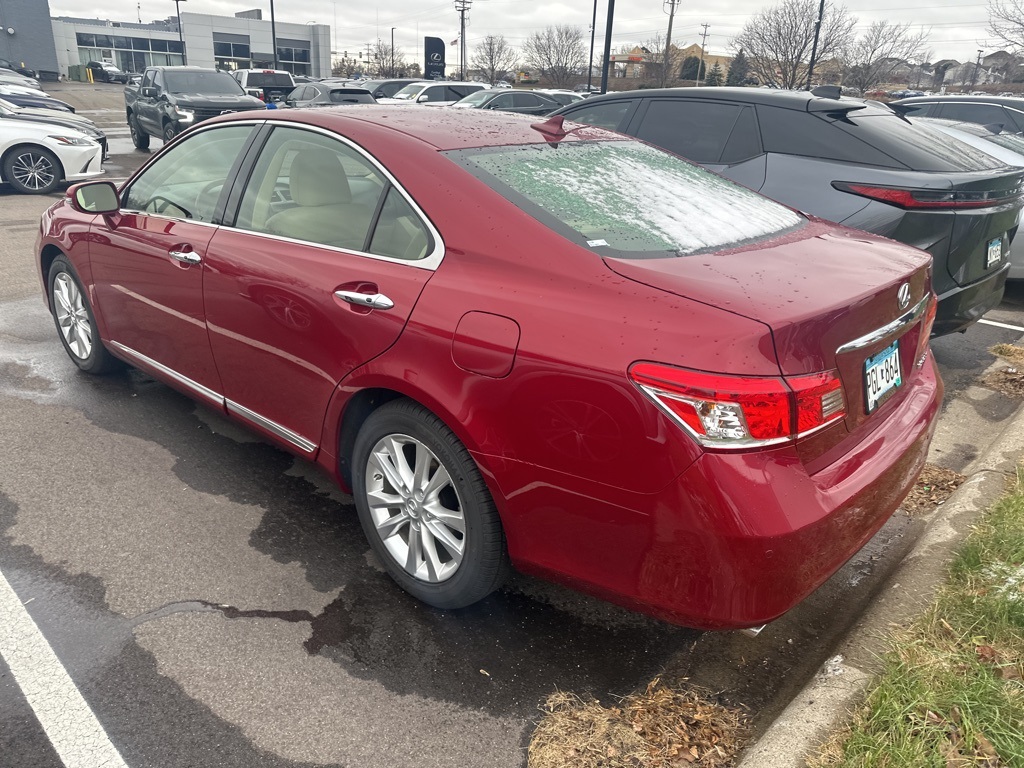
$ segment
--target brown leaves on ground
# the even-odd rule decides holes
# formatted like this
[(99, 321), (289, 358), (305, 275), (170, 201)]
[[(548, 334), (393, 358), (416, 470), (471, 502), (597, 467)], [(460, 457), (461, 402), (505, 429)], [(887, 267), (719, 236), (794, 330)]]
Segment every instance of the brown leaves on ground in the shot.
[(743, 743), (746, 732), (746, 718), (738, 711), (715, 703), (694, 691), (667, 687), (656, 677), (643, 693), (625, 697), (618, 706), (608, 708), (593, 700), (586, 701), (572, 694), (559, 692), (549, 696), (542, 709), (545, 713), (534, 734), (529, 747), (529, 768), (678, 768), (683, 766), (697, 768), (719, 768), (729, 765)]
[(908, 515), (913, 516), (929, 513), (942, 503), (963, 483), (966, 478), (957, 472), (930, 464), (926, 464), (918, 480), (901, 506)]
[(1011, 366), (993, 372), (985, 376), (980, 380), (981, 384), (1016, 399), (1024, 399), (1024, 347), (1017, 346), (1012, 344), (998, 344), (989, 349), (991, 353), (1007, 361)]
[(962, 715), (955, 706), (948, 717), (944, 717), (931, 710), (926, 711), (923, 715), (919, 712), (909, 714), (911, 721), (921, 723), (921, 731), (937, 729), (944, 732), (945, 738), (939, 747), (946, 762), (946, 768), (1004, 768), (1007, 764), (1003, 762), (993, 744), (984, 734), (976, 733), (972, 737), (964, 735), (962, 731)]

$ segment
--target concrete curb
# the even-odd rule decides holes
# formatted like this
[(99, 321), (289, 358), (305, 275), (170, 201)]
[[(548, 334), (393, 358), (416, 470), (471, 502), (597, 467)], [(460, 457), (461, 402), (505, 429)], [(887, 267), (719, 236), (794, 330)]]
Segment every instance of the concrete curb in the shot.
[(837, 649), (836, 653), (790, 703), (756, 743), (746, 750), (738, 768), (806, 768), (806, 758), (838, 728), (847, 722), (852, 711), (864, 698), (892, 625), (907, 623), (926, 609), (936, 591), (944, 582), (948, 567), (961, 543), (980, 516), (1006, 493), (1008, 477), (1013, 477), (1019, 462), (1024, 455), (1024, 407), (1023, 403), (1005, 423), (1003, 429), (987, 449), (972, 462), (965, 472), (969, 477), (946, 502), (933, 513), (923, 534), (893, 573), (879, 595)]

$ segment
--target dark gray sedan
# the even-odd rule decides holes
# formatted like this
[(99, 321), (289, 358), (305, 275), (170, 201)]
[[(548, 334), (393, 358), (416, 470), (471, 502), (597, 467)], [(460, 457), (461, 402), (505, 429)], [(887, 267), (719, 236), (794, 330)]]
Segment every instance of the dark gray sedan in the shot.
[(451, 106), (455, 108), (469, 108), (504, 111), (529, 115), (546, 115), (559, 108), (561, 104), (549, 95), (532, 91), (502, 89), (503, 90), (480, 90), (465, 97)]
[(816, 89), (816, 93), (744, 88), (679, 88), (624, 92), (592, 97), (554, 113), (571, 120), (631, 134), (700, 164), (784, 204), (819, 217), (916, 246), (933, 255), (933, 286), (940, 299), (933, 331), (937, 335), (963, 330), (1001, 302), (1010, 265), (1008, 256), (1022, 207), (1024, 173), (965, 143), (913, 123), (880, 102), (841, 97), (837, 88)]
[(285, 100), (285, 106), (298, 108), (336, 106), (350, 104), (373, 104), (378, 103), (366, 89), (334, 85), (327, 83), (310, 83), (301, 85), (288, 94)]

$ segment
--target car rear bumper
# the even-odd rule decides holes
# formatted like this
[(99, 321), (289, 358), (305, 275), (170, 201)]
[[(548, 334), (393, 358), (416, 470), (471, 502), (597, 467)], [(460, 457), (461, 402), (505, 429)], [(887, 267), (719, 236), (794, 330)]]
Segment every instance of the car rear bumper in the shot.
[(565, 486), (563, 499), (533, 466), (531, 484), (522, 476), (521, 498), (531, 509), (503, 510), (513, 562), (521, 568), (672, 623), (704, 629), (734, 629), (761, 625), (779, 617), (814, 591), (864, 546), (902, 502), (923, 467), (942, 397), (942, 386), (931, 354), (923, 366), (907, 383), (908, 389), (901, 401), (846, 454), (811, 476), (792, 448), (746, 453), (705, 453), (664, 490), (646, 497), (632, 495), (632, 508), (605, 492), (595, 498)]
[(982, 279), (965, 286), (958, 286), (938, 296), (937, 314), (933, 329), (933, 336), (939, 336), (965, 329), (981, 318), (985, 313), (999, 305), (1002, 300), (1006, 280), (1012, 265), (1008, 261), (1003, 267)]

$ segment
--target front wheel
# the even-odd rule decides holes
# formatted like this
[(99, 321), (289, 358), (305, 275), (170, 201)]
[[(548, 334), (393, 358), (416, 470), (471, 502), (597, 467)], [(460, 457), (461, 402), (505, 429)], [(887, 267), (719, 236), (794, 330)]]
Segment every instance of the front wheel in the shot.
[(47, 149), (37, 146), (26, 146), (17, 148), (10, 152), (6, 158), (3, 166), (4, 178), (16, 191), (27, 194), (47, 194), (53, 191), (60, 183), (63, 177), (63, 170), (57, 157)]
[(422, 601), (441, 609), (461, 608), (477, 602), (498, 588), (506, 577), (509, 568), (503, 531), (493, 500), (468, 450), (441, 420), (421, 406), (405, 399), (390, 402), (371, 414), (359, 432), (353, 450), (353, 490), (360, 521), (371, 546), (392, 577), (402, 588)]
[(170, 142), (180, 133), (173, 123), (169, 122), (164, 124), (163, 136), (163, 140), (165, 144)]
[(48, 276), (50, 307), (60, 339), (68, 355), (79, 368), (88, 373), (97, 374), (107, 373), (120, 367), (120, 362), (107, 351), (99, 337), (94, 315), (82, 286), (69, 262), (61, 255), (51, 265)]

